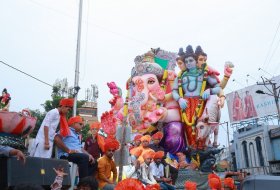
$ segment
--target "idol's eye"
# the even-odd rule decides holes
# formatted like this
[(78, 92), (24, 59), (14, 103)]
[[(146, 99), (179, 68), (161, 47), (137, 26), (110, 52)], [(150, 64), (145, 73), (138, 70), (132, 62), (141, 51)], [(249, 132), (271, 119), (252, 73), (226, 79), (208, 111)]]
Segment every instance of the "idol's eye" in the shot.
[(204, 129), (204, 125), (202, 125), (201, 127), (200, 125), (200, 129)]
[(150, 84), (154, 84), (155, 82), (155, 80), (151, 78), (147, 80), (149, 81), (146, 83)]
[(135, 84), (132, 80), (131, 85), (133, 87), (135, 87)]

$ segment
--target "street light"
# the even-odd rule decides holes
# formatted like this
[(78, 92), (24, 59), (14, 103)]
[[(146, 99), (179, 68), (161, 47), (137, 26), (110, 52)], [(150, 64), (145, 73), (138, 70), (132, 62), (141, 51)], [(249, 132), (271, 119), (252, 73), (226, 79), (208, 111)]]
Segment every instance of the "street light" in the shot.
[(256, 93), (259, 94), (265, 94), (265, 92), (261, 90), (257, 90)]

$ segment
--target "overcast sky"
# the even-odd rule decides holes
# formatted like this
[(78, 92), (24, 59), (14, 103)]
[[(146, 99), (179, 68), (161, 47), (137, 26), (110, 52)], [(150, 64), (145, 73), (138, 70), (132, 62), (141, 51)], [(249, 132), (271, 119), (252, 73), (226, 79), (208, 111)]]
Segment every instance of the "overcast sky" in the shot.
[[(85, 99), (85, 89), (95, 83), (99, 88), (99, 97), (98, 102), (99, 114), (111, 108), (108, 102), (111, 97), (106, 82), (114, 81), (124, 90), (126, 81), (134, 64), (133, 60), (137, 55), (145, 53), (152, 47), (160, 47), (165, 50), (177, 52), (180, 47), (185, 47), (189, 44), (195, 46), (200, 45), (208, 55), (208, 64), (218, 69), (222, 74), (224, 62), (229, 60), (236, 64), (232, 78), (236, 82), (230, 81), (225, 91), (227, 93), (255, 83), (261, 75), (267, 76), (280, 74), (280, 51), (278, 47), (280, 40), (280, 28), (277, 32), (280, 20), (280, 0), (142, 0), (84, 0), (81, 49), (80, 74), (79, 84), (81, 88), (78, 98)], [(52, 85), (57, 78), (68, 78), (69, 85), (73, 86), (75, 65), (77, 33), (78, 11), (79, 0), (0, 0), (0, 60), (15, 67)], [(20, 73), (0, 63), (0, 89), (6, 87), (12, 96), (11, 111), (19, 111), (24, 108), (37, 109), (42, 109), (41, 105), (45, 100), (50, 99), (52, 88)], [(225, 129), (220, 129), (220, 143), (226, 145)], [(227, 108), (224, 108), (221, 121), (228, 121)], [(260, 66), (263, 70), (259, 71)]]

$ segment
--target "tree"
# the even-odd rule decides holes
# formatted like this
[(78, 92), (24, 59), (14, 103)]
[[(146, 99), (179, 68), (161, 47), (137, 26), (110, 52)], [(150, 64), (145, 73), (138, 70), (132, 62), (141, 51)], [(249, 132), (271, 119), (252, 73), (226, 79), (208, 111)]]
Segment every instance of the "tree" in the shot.
[(35, 110), (30, 110), (30, 112), (32, 116), (37, 118), (36, 124), (34, 129), (32, 133), (31, 132), (30, 137), (35, 138), (37, 133), (38, 133), (38, 131), (43, 120), (45, 116), (45, 113), (39, 112), (41, 111), (37, 109)]
[(83, 142), (87, 140), (86, 139), (90, 136), (89, 132), (90, 128), (89, 124), (86, 124), (81, 131), (82, 136), (82, 140)]

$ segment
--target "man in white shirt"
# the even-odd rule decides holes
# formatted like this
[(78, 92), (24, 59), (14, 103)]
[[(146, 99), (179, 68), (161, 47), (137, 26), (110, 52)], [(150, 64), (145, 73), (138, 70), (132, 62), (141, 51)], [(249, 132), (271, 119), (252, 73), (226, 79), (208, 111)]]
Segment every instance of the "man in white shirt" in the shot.
[(46, 158), (50, 158), (52, 154), (53, 144), (54, 139), (59, 122), (60, 124), (60, 130), (65, 132), (68, 128), (66, 116), (68, 112), (72, 109), (73, 105), (73, 99), (68, 99), (66, 98), (61, 100), (59, 104), (59, 107), (51, 110), (47, 113), (41, 125), (36, 137), (32, 148), (30, 152), (30, 156)]
[(154, 154), (154, 152), (152, 151), (147, 151), (149, 152), (145, 152), (143, 156), (144, 162), (145, 163), (142, 163), (140, 167), (141, 171), (140, 182), (141, 180), (143, 184), (147, 185), (151, 184), (152, 185), (157, 183), (156, 180), (155, 180), (151, 170), (150, 164), (153, 158)]
[(162, 162), (162, 158), (164, 157), (164, 153), (163, 151), (159, 151), (155, 153), (153, 159), (155, 160), (150, 165), (151, 170), (154, 177), (158, 184), (159, 182), (161, 189), (166, 190), (175, 190), (175, 187), (169, 184), (170, 183), (172, 182), (172, 179), (164, 177), (164, 165), (160, 162)]
[(140, 165), (140, 160), (139, 162), (138, 157), (141, 155), (142, 151), (143, 150), (138, 150), (136, 151), (130, 151), (131, 156), (130, 157), (130, 163), (125, 171), (126, 178), (130, 178), (139, 179), (141, 174)]

